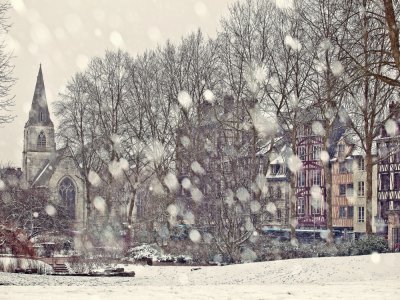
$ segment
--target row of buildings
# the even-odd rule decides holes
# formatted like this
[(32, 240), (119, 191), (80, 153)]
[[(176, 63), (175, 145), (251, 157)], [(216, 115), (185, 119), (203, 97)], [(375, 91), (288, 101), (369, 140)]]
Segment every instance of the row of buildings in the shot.
[[(265, 175), (264, 203), (259, 199), (263, 211), (253, 214), (260, 217), (256, 220), (263, 229), (288, 229), (290, 220), (290, 200), (294, 193), (296, 200), (296, 210), (297, 228), (304, 230), (321, 230), (327, 228), (327, 190), (331, 191), (333, 228), (338, 232), (358, 238), (366, 233), (367, 205), (366, 201), (367, 181), (365, 154), (358, 139), (338, 120), (334, 125), (329, 141), (327, 162), (332, 180), (332, 187), (328, 190), (321, 154), (323, 147), (323, 137), (313, 131), (313, 124), (318, 118), (318, 114), (297, 125), (296, 154), (300, 158), (302, 167), (293, 174), (289, 169), (288, 163), (293, 153), (283, 132), (276, 143), (266, 151), (257, 146), (252, 148), (252, 130), (246, 135), (246, 130), (235, 125), (244, 123), (241, 113), (244, 109), (236, 105), (231, 97), (225, 97), (222, 107), (211, 107), (206, 103), (201, 114), (203, 121), (193, 128), (181, 130), (181, 136), (189, 136), (195, 144), (192, 149), (182, 146), (178, 137), (177, 150), (177, 171), (181, 179), (188, 178), (196, 183), (205, 196), (205, 202), (211, 205), (226, 196), (226, 190), (234, 192), (244, 186), (252, 191), (257, 173)], [(400, 135), (389, 136), (383, 127), (374, 143), (372, 185), (372, 232), (388, 236), (391, 247), (400, 242), (399, 228), (400, 202), (400, 151), (395, 150), (399, 147)], [(208, 176), (202, 176), (192, 171), (190, 163), (194, 161), (200, 162)], [(295, 190), (290, 188), (291, 176), (295, 176)], [(208, 143), (213, 144), (212, 152), (202, 147)], [(190, 192), (185, 196), (190, 199)], [(254, 154), (254, 148), (259, 150)]]
[[(296, 152), (302, 162), (302, 168), (293, 175), (288, 171), (288, 158), (284, 151), (271, 162), (267, 177), (269, 188), (281, 196), (276, 202), (279, 207), (289, 210), (289, 202), (292, 195), (289, 186), (290, 176), (295, 176), (296, 185), (294, 192), (297, 203), (297, 227), (304, 229), (324, 229), (327, 225), (326, 176), (321, 158), (322, 137), (312, 131), (312, 123), (300, 124), (298, 128), (300, 133), (297, 137)], [(346, 234), (353, 234), (357, 238), (366, 233), (367, 204), (366, 200), (367, 176), (365, 157), (365, 153), (359, 140), (345, 129), (341, 130), (339, 125), (335, 139), (331, 140), (331, 149), (329, 155), (329, 169), (332, 180), (331, 194), (332, 204), (332, 221), (334, 230)], [(383, 126), (374, 142), (372, 176), (372, 231), (378, 234), (385, 235), (388, 239), (390, 247), (397, 247), (400, 241), (399, 219), (400, 213), (400, 134), (389, 136)], [(289, 217), (282, 218), (283, 214), (277, 214), (275, 219), (265, 223), (269, 227), (288, 227)], [(391, 110), (396, 104), (392, 103)]]

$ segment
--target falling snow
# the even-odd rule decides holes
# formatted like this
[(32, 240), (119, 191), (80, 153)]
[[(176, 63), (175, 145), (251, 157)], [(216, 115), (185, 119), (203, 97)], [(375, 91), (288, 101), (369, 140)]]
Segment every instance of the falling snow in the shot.
[(182, 106), (184, 109), (188, 110), (192, 105), (192, 99), (188, 92), (186, 91), (180, 91), (178, 95), (178, 101)]

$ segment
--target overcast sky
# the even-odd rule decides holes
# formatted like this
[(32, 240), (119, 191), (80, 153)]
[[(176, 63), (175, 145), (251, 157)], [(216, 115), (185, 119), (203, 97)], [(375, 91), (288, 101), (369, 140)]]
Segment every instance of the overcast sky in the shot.
[[(153, 48), (169, 39), (175, 42), (191, 31), (201, 28), (206, 36), (215, 37), (218, 29), (220, 18), (227, 14), (228, 6), (235, 0), (71, 0), (10, 0), (13, 7), (9, 14), (12, 27), (9, 33), (8, 47), (13, 50), (15, 68), (14, 75), (18, 79), (13, 91), (16, 103), (13, 113), (17, 116), (14, 122), (0, 127), (0, 164), (4, 165), (9, 163), (17, 167), (21, 167), (23, 144), (23, 130), (31, 104), (39, 63), (42, 63), (43, 72), (48, 102), (52, 111), (51, 102), (57, 101), (57, 96), (61, 89), (76, 72), (84, 69), (89, 59), (95, 56), (103, 56), (106, 49), (115, 49), (119, 47), (134, 55), (140, 53), (149, 48)], [(52, 116), (53, 121), (57, 124), (57, 120)]]

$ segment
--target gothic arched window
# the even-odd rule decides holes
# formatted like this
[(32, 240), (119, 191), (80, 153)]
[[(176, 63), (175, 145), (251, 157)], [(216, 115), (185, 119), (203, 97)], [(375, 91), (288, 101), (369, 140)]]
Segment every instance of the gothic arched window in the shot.
[(45, 122), (46, 120), (46, 113), (42, 111), (39, 113), (39, 121), (41, 122)]
[(75, 200), (76, 192), (75, 187), (71, 179), (67, 177), (60, 182), (59, 189), (59, 194), (61, 198), (62, 202), (62, 204), (66, 205), (67, 211), (68, 214), (70, 218), (75, 219)]
[(43, 131), (41, 131), (38, 137), (37, 144), (38, 148), (45, 148), (46, 146), (46, 137)]

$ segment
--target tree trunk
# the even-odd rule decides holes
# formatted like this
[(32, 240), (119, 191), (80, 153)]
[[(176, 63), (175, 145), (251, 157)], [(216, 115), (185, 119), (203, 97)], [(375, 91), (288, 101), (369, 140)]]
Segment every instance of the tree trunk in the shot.
[[(291, 241), (295, 241), (297, 240), (296, 236), (297, 216), (297, 205), (296, 184), (296, 177), (295, 173), (292, 172), (290, 175), (290, 233)], [(291, 139), (292, 147), (294, 153), (297, 153), (296, 148), (296, 137), (297, 135), (296, 130), (293, 130), (291, 135)]]
[(85, 178), (85, 186), (86, 192), (85, 190), (86, 196), (86, 204), (87, 216), (86, 220), (88, 221), (91, 215), (91, 211), (92, 207), (91, 202), (91, 194), (90, 189), (91, 185), (89, 180), (88, 179), (86, 175)]
[(391, 47), (391, 52), (396, 66), (399, 71), (400, 69), (400, 60), (399, 37), (399, 29), (397, 25), (396, 18), (393, 5), (393, 1), (391, 0), (383, 0), (385, 11), (385, 17), (387, 25), (389, 38)]
[(366, 187), (366, 234), (368, 235), (372, 234), (372, 217), (373, 219), (372, 212), (372, 186), (373, 166), (371, 150), (371, 145), (367, 141), (366, 158), (365, 156), (366, 162)]
[[(332, 244), (334, 242), (333, 235), (332, 204), (332, 177), (330, 165), (330, 161), (328, 159), (328, 162), (324, 163), (323, 167), (325, 180), (325, 191), (326, 209), (327, 207), (326, 216), (326, 221), (328, 233), (327, 238), (326, 240), (328, 244)], [(328, 136), (330, 135), (327, 130), (326, 134), (323, 139), (323, 145), (324, 151), (328, 151), (328, 147), (327, 146), (329, 142)]]
[(132, 193), (129, 205), (127, 219), (128, 217), (128, 224), (131, 225), (132, 223), (133, 210), (135, 205), (136, 189), (132, 192)]

